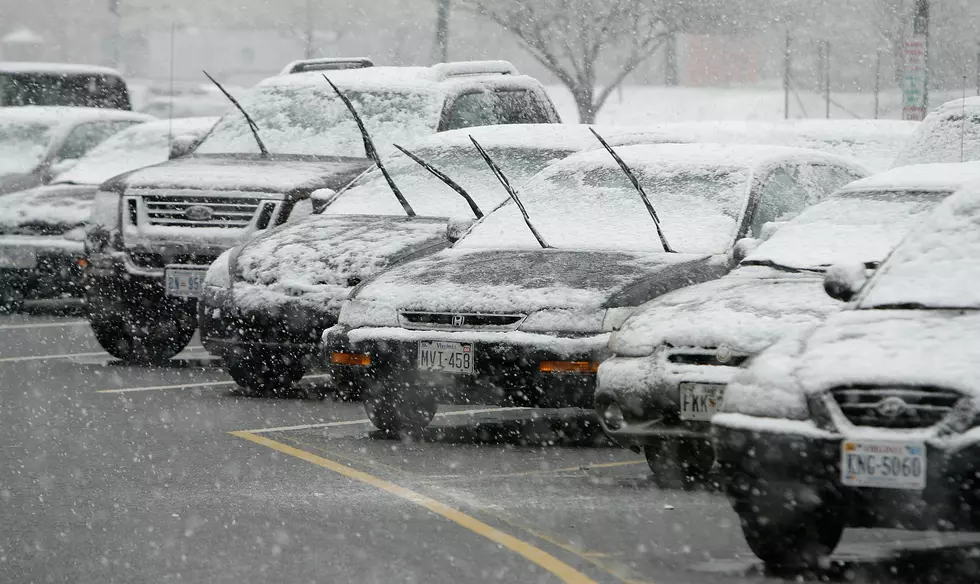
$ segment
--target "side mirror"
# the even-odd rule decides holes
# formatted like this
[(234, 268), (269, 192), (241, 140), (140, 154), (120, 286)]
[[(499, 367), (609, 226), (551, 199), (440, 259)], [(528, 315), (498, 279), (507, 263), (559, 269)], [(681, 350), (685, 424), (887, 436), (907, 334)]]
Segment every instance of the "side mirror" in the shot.
[(868, 280), (865, 265), (858, 263), (835, 264), (827, 270), (824, 279), (824, 289), (830, 297), (847, 303), (854, 298)]
[(752, 238), (743, 238), (736, 242), (731, 254), (732, 264), (737, 265), (756, 249), (760, 243), (760, 240)]
[(312, 205), (312, 209), (313, 213), (319, 213), (338, 195), (337, 191), (329, 188), (323, 188), (315, 190), (311, 193), (310, 198)]
[(447, 224), (446, 237), (451, 243), (455, 243), (461, 239), (465, 233), (474, 225), (475, 220), (471, 218), (451, 218)]
[(198, 142), (198, 137), (191, 135), (180, 135), (182, 136), (177, 136), (172, 139), (170, 147), (169, 159), (179, 158), (188, 154), (194, 150)]

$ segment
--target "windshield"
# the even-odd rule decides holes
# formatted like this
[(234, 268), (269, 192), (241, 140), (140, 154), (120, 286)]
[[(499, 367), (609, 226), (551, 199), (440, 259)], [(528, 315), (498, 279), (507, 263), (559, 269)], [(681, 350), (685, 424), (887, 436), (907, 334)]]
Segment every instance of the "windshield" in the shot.
[(857, 262), (868, 265), (874, 265), (881, 261), (908, 231), (924, 219), (951, 192), (937, 191), (869, 190), (838, 193), (828, 200), (809, 207), (793, 219), (776, 227), (774, 233), (764, 241), (743, 260), (742, 265), (766, 265), (791, 270), (823, 271), (831, 265), (844, 262)]
[[(534, 177), (519, 189), (519, 195), (526, 207), (531, 221), (551, 247), (573, 249), (636, 250), (663, 251), (653, 222), (636, 190), (627, 177), (605, 151), (588, 158), (588, 165), (577, 160), (557, 164)], [(665, 163), (655, 164), (632, 159), (628, 155), (623, 157), (633, 169), (660, 217), (662, 227), (667, 239), (676, 251), (695, 253), (723, 253), (731, 244), (739, 225), (749, 186), (750, 172), (746, 168)], [(508, 203), (479, 223), (470, 234), (458, 243), (458, 247), (540, 247), (523, 221), (516, 205)]]
[[(472, 210), (461, 196), (418, 164), (399, 152), (388, 158), (385, 164), (397, 186), (418, 214), (424, 216), (453, 217), (472, 217)], [(409, 150), (447, 175), (465, 189), (486, 214), (508, 197), (506, 192), (474, 148), (438, 147)], [(404, 211), (397, 201), (380, 171), (375, 169), (360, 176), (330, 205), (324, 210), (323, 214), (372, 214), (403, 215)], [(513, 184), (520, 184), (550, 163), (564, 158), (569, 152), (561, 150), (505, 147), (489, 149), (490, 154), (505, 171)]]
[(948, 200), (898, 246), (879, 269), (860, 300), (860, 308), (908, 307), (913, 308), (963, 308), (980, 309), (980, 210), (980, 197), (956, 195)]
[[(350, 113), (324, 79), (322, 85), (302, 84), (261, 86), (238, 100), (258, 126), (260, 136), (271, 154), (365, 157), (362, 137)], [(441, 103), (436, 93), (422, 90), (378, 90), (374, 91), (346, 91), (382, 154), (392, 152), (391, 143), (410, 143), (414, 138), (434, 133), (438, 126)], [(214, 129), (196, 150), (195, 154), (259, 153), (258, 146), (242, 114), (228, 104), (230, 111), (218, 122)]]
[(53, 125), (38, 121), (0, 120), (0, 176), (25, 173), (32, 171), (43, 159), (48, 149), (54, 129)]
[(127, 87), (119, 77), (89, 74), (55, 73), (0, 73), (0, 106), (65, 106), (102, 107), (118, 109), (131, 109)]

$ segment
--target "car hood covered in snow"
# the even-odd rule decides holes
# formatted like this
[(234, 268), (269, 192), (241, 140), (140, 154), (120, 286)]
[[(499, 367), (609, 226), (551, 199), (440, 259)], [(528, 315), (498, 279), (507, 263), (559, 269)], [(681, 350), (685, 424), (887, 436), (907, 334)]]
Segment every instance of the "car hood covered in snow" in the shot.
[(348, 215), (312, 215), (298, 222), (257, 237), (239, 250), (235, 261), (233, 293), (237, 304), (245, 309), (274, 305), (285, 296), (336, 313), (354, 285), (375, 275), (393, 263), (417, 253), (433, 252), (446, 246), (446, 220), (441, 218), (414, 218), (391, 216)]
[(752, 354), (759, 352), (782, 336), (795, 330), (806, 329), (822, 321), (829, 315), (843, 308), (844, 304), (827, 296), (823, 289), (821, 275), (812, 273), (789, 273), (761, 267), (744, 267), (721, 279), (674, 291), (644, 305), (625, 322), (609, 346), (619, 356), (649, 356), (657, 346), (666, 344), (676, 347), (717, 347), (726, 345), (737, 353)]
[[(712, 256), (643, 252), (542, 250), (481, 250), (451, 249), (391, 270), (358, 291), (355, 297), (358, 305), (376, 304), (407, 311), (526, 314), (549, 309), (582, 312), (596, 312), (611, 306), (636, 306), (644, 300), (694, 281), (717, 278), (725, 268), (724, 261)], [(378, 324), (370, 320), (371, 308), (360, 317), (356, 309), (346, 311), (343, 324), (351, 326), (372, 326)]]
[(35, 234), (50, 235), (60, 233), (84, 224), (88, 217), (97, 186), (87, 185), (58, 184), (38, 187), (0, 196), (0, 233)]
[(333, 158), (327, 159), (271, 157), (267, 159), (250, 155), (230, 156), (193, 156), (176, 159), (127, 174), (117, 179), (127, 188), (164, 189), (227, 190), (276, 193), (285, 195), (297, 189), (340, 188), (370, 165), (368, 159), (352, 158)]

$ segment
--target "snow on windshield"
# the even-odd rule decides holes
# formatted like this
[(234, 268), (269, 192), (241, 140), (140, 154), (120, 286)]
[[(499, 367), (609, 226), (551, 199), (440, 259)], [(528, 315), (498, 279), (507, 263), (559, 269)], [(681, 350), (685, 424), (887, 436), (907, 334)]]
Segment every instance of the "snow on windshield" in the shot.
[[(530, 180), (519, 192), (533, 224), (549, 245), (559, 248), (663, 251), (653, 222), (636, 190), (612, 158), (604, 151), (555, 164)], [(748, 191), (751, 172), (744, 167), (662, 161), (644, 157), (642, 153), (625, 147), (620, 153), (636, 174), (657, 212), (669, 243), (676, 251), (696, 253), (723, 253), (730, 245), (735, 235)], [(483, 220), (457, 246), (476, 248), (499, 247), (534, 248), (540, 247), (524, 223), (515, 204), (506, 204)]]
[(844, 192), (804, 210), (800, 215), (776, 229), (774, 233), (747, 256), (743, 264), (772, 264), (792, 269), (821, 270), (838, 262), (858, 262), (866, 264), (880, 262), (908, 231), (924, 218), (950, 192), (932, 191), (873, 190)]
[(873, 308), (894, 305), (922, 306), (929, 308), (967, 308), (980, 309), (980, 253), (980, 185), (975, 185), (956, 194), (941, 204), (928, 219), (899, 245), (881, 267), (860, 302), (861, 308)]
[[(473, 217), (473, 212), (461, 196), (414, 161), (400, 153), (390, 157), (385, 164), (394, 181), (418, 215), (425, 216), (456, 217)], [(485, 214), (490, 212), (494, 207), (507, 198), (507, 194), (484, 161), (473, 147), (442, 146), (409, 150), (446, 174), (466, 190)], [(322, 213), (327, 215), (367, 214), (404, 215), (404, 210), (397, 201), (380, 171), (376, 169), (360, 177)], [(549, 163), (564, 157), (568, 152), (557, 150), (510, 147), (488, 149), (489, 154), (502, 168), (513, 184), (521, 184)]]
[[(365, 155), (362, 137), (350, 113), (328, 84), (322, 79), (322, 85), (298, 84), (260, 86), (238, 101), (259, 126), (259, 134), (270, 153), (329, 156), (348, 156), (361, 157)], [(419, 87), (415, 89), (396, 88), (389, 90), (344, 90), (361, 116), (381, 155), (394, 151), (391, 143), (409, 142), (414, 138), (436, 132), (441, 112), (440, 93)], [(195, 150), (196, 154), (243, 153), (258, 153), (259, 149), (245, 119), (236, 109), (223, 116), (209, 137)]]
[(2, 120), (0, 124), (0, 176), (30, 172), (35, 168), (45, 155), (52, 136), (53, 125), (37, 121)]

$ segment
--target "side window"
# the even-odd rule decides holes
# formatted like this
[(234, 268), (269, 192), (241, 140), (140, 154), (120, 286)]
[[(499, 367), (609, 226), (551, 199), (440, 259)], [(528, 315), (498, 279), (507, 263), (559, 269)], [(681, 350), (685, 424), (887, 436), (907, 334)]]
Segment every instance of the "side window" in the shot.
[(80, 158), (92, 148), (117, 132), (133, 124), (135, 122), (94, 122), (82, 124), (73, 129), (64, 140), (56, 156), (56, 160), (72, 160)]
[(457, 129), (485, 125), (495, 125), (499, 123), (499, 116), (496, 105), (496, 98), (492, 92), (475, 92), (461, 95), (455, 99), (449, 116), (447, 130)]
[(794, 167), (779, 167), (770, 173), (760, 189), (751, 225), (751, 237), (757, 237), (761, 235), (762, 227), (765, 223), (778, 220), (801, 211), (806, 207), (809, 201), (806, 193), (798, 181), (798, 169)]
[(827, 197), (843, 186), (858, 179), (864, 178), (865, 175), (851, 168), (824, 164), (812, 165), (807, 164), (799, 167), (799, 181), (803, 188), (809, 195), (809, 203), (814, 203)]

